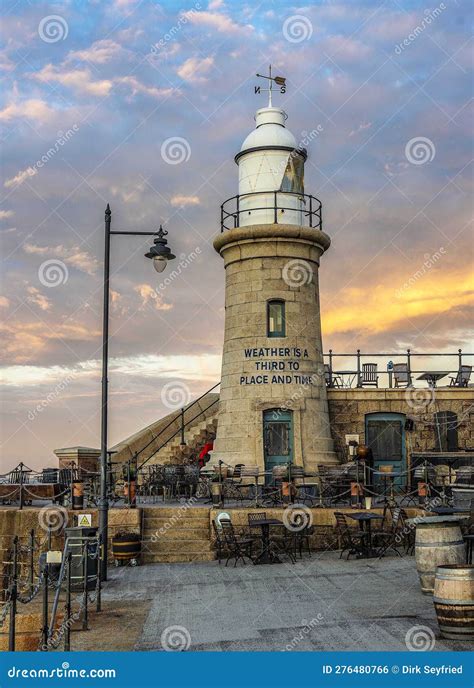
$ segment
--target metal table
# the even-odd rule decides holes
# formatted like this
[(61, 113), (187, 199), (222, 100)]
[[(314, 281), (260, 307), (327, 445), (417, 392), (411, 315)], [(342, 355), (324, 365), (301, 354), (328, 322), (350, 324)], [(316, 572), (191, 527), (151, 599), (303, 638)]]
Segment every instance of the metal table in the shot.
[(431, 371), (420, 374), (416, 379), (419, 380), (427, 380), (428, 386), (434, 388), (438, 380), (448, 375), (450, 371)]
[(346, 513), (345, 515), (349, 518), (358, 521), (360, 529), (364, 533), (364, 529), (367, 534), (366, 554), (367, 558), (377, 556), (377, 552), (374, 551), (372, 547), (372, 533), (371, 522), (374, 520), (382, 520), (385, 518), (381, 515), (370, 512), (358, 512), (354, 513)]
[[(342, 384), (343, 388), (352, 388), (353, 383), (357, 377), (357, 371), (351, 370), (336, 370), (338, 371), (333, 371), (332, 375), (335, 377), (340, 377)], [(344, 376), (347, 376), (349, 379), (345, 380)]]
[(284, 526), (283, 522), (277, 519), (260, 519), (256, 521), (252, 521), (249, 525), (250, 528), (261, 528), (262, 534), (262, 552), (254, 561), (254, 565), (265, 564), (281, 563), (281, 560), (272, 548), (272, 544), (270, 538), (270, 526)]

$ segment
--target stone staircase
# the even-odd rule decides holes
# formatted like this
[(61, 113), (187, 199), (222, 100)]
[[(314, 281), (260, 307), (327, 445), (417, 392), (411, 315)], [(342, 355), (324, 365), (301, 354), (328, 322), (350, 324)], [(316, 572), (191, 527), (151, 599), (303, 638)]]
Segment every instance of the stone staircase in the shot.
[(184, 503), (181, 507), (143, 507), (142, 538), (142, 563), (170, 563), (181, 562), (210, 561), (215, 559), (215, 553), (211, 545), (210, 524), (210, 509), (202, 507), (186, 507)]
[(186, 444), (184, 451), (180, 449), (180, 445), (181, 437), (173, 439), (154, 456), (149, 460), (149, 464), (155, 463), (164, 464), (179, 462), (192, 456), (198, 455), (201, 449), (210, 439), (215, 437), (217, 426), (217, 409), (213, 417), (202, 420), (196, 419), (196, 424), (185, 430), (184, 436)]
[(188, 404), (184, 411), (186, 449), (183, 454), (179, 448), (181, 437), (181, 411), (175, 411), (152, 424), (142, 429), (113, 447), (114, 455), (114, 462), (125, 462), (138, 456), (138, 463), (168, 463), (178, 462), (201, 449), (211, 435), (215, 435), (217, 424), (219, 393), (207, 393), (197, 401)]

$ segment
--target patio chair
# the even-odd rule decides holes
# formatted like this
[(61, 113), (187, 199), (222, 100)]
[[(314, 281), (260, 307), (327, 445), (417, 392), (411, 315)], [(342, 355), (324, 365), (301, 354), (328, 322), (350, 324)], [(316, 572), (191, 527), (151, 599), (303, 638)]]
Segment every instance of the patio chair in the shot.
[(411, 378), (410, 374), (408, 370), (408, 364), (404, 363), (398, 363), (393, 365), (393, 371), (394, 387), (411, 387)]
[(314, 482), (310, 485), (306, 485), (306, 476), (304, 468), (300, 466), (291, 465), (290, 470), (290, 477), (292, 481), (299, 480), (300, 482), (294, 486), (294, 501), (304, 504), (308, 502), (311, 506), (319, 500), (315, 493), (315, 488), (319, 486)]
[(377, 363), (363, 363), (362, 366), (362, 371), (359, 380), (359, 387), (366, 387), (371, 386), (378, 387)]
[(234, 569), (236, 566), (238, 561), (241, 560), (244, 565), (246, 564), (245, 557), (249, 558), (252, 562), (252, 550), (254, 542), (253, 538), (244, 538), (238, 537), (230, 520), (226, 519), (221, 519), (220, 524), (222, 528), (223, 537), (228, 553), (225, 566), (227, 567), (228, 563), (231, 559), (234, 559)]
[(297, 516), (293, 516), (290, 511), (289, 522), (299, 529), (294, 531), (295, 539), (295, 558), (297, 550), (301, 559), (304, 546), (308, 554), (311, 558), (310, 538), (314, 533), (314, 528), (311, 524), (311, 517), (307, 512), (300, 511)]
[(329, 364), (324, 364), (324, 372), (325, 382), (327, 387), (339, 387), (337, 388), (343, 387), (342, 378), (338, 374), (333, 371), (331, 372)]
[(467, 387), (469, 382), (472, 370), (472, 366), (466, 365), (461, 365), (457, 373), (456, 377), (450, 377), (450, 386), (461, 387)]
[(405, 525), (402, 513), (403, 510), (399, 507), (397, 507), (392, 510), (392, 522), (389, 530), (385, 531), (386, 530), (374, 531), (373, 538), (375, 545), (380, 539), (384, 541), (378, 553), (381, 559), (387, 551), (391, 549), (399, 556), (402, 556), (396, 545), (402, 544), (404, 537), (404, 531)]
[(358, 556), (364, 556), (366, 551), (366, 546), (367, 532), (358, 532), (348, 526), (345, 515), (341, 512), (333, 512), (336, 520), (336, 530), (341, 546), (340, 558), (342, 558), (343, 553), (347, 551), (347, 560), (352, 553)]

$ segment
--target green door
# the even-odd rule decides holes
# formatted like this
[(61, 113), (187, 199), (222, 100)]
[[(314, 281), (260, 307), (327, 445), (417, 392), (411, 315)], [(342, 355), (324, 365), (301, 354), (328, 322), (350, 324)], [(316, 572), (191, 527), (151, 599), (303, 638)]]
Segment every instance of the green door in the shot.
[[(382, 466), (392, 465), (395, 473), (404, 473), (406, 468), (405, 425), (406, 418), (403, 414), (391, 413), (374, 413), (366, 415), (366, 444), (372, 449), (374, 461), (374, 469), (379, 471)], [(406, 482), (406, 475), (394, 480), (396, 485), (402, 484)], [(379, 475), (378, 480), (382, 480)]]
[(274, 466), (291, 463), (293, 462), (293, 432), (292, 411), (277, 409), (272, 409), (264, 412), (264, 447), (265, 471), (271, 471)]

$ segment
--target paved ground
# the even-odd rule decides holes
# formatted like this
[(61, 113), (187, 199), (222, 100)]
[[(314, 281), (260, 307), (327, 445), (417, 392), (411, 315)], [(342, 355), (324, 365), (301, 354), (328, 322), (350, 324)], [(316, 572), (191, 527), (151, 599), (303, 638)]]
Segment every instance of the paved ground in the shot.
[[(436, 636), (434, 650), (472, 650), (471, 644), (440, 639), (432, 599), (421, 593), (413, 557), (387, 557), (379, 561), (339, 560), (338, 553), (324, 553), (304, 559), (302, 563), (226, 568), (216, 562), (188, 564), (152, 564), (140, 567), (113, 569), (102, 596), (109, 610), (116, 603), (127, 611), (107, 627), (107, 632), (135, 650), (162, 650), (166, 647), (182, 648), (188, 645), (190, 650), (211, 651), (268, 650), (272, 651), (389, 650), (406, 650), (405, 637), (410, 633), (414, 643), (430, 643), (430, 635)], [(139, 620), (126, 617), (134, 614), (134, 606)]]

